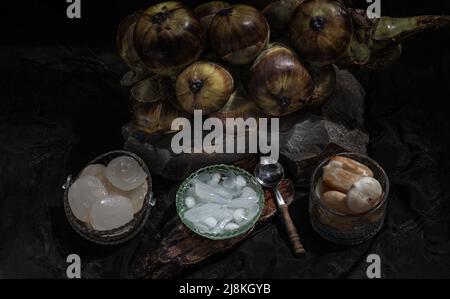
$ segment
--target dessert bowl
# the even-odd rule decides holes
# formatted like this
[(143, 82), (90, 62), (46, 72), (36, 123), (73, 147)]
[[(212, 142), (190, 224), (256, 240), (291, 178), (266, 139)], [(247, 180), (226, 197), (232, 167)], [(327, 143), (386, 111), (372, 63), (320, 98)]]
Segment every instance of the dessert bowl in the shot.
[[(265, 203), (263, 190), (254, 177), (247, 172), (235, 166), (223, 165), (214, 165), (203, 168), (192, 174), (182, 183), (177, 192), (176, 197), (176, 205), (178, 214), (181, 220), (190, 230), (199, 235), (212, 240), (222, 240), (240, 236), (252, 230), (259, 218), (264, 208)], [(238, 204), (245, 203), (244, 192), (250, 192), (251, 204), (247, 206)], [(223, 192), (222, 185), (228, 184), (229, 190), (236, 190), (234, 196)], [(215, 207), (202, 215), (199, 208), (206, 206)], [(198, 197), (199, 192), (206, 193), (211, 192), (211, 198), (216, 202), (208, 202), (209, 197), (201, 195)], [(209, 179), (214, 180), (215, 188), (204, 182)], [(227, 183), (234, 180), (238, 182), (236, 186)], [(222, 194), (223, 198), (215, 195)], [(192, 213), (186, 213), (190, 211), (196, 211)], [(212, 213), (210, 218), (208, 213)], [(228, 217), (232, 217), (231, 221)]]
[(320, 195), (323, 183), (322, 179), (324, 171), (324, 167), (328, 165), (333, 157), (328, 158), (318, 165), (313, 174), (311, 182), (309, 201), (309, 215), (313, 228), (324, 238), (335, 243), (346, 245), (353, 245), (365, 242), (379, 232), (383, 225), (385, 217), (389, 191), (389, 180), (387, 175), (381, 166), (376, 162), (367, 156), (355, 153), (340, 153), (335, 156), (351, 159), (368, 167), (373, 173), (371, 176), (379, 182), (382, 190), (382, 194), (376, 204), (369, 209), (361, 213), (356, 212), (348, 213), (344, 211), (335, 209), (332, 206), (325, 204)]
[[(106, 153), (96, 158), (90, 162), (74, 177), (69, 175), (66, 182), (63, 187), (64, 191), (65, 189), (63, 202), (65, 214), (70, 224), (77, 233), (85, 239), (97, 244), (104, 245), (116, 245), (128, 241), (140, 232), (148, 219), (151, 208), (155, 204), (155, 200), (152, 195), (152, 179), (148, 168), (141, 158), (130, 152), (119, 150)], [(70, 205), (69, 198), (69, 192), (70, 188), (88, 166), (101, 164), (106, 166), (110, 162), (116, 158), (122, 156), (131, 157), (141, 166), (146, 175), (146, 181), (148, 188), (140, 210), (135, 213), (129, 222), (117, 228), (105, 230), (96, 230), (88, 223), (82, 221), (76, 217)]]

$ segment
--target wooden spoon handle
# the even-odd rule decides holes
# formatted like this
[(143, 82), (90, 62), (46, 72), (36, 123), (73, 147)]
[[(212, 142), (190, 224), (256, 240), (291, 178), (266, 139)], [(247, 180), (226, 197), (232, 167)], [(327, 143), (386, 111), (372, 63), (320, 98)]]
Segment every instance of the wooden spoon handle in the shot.
[(305, 250), (300, 240), (299, 236), (292, 220), (289, 213), (288, 206), (284, 204), (279, 206), (279, 207), (284, 224), (289, 237), (290, 241), (292, 245), (294, 254), (297, 256), (303, 255), (305, 252)]

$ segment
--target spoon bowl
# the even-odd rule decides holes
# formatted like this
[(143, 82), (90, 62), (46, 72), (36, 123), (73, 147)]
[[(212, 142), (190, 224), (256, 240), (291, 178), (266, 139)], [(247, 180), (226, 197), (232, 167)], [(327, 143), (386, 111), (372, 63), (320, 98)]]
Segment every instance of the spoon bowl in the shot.
[(273, 163), (265, 163), (263, 162), (258, 164), (255, 168), (254, 173), (256, 179), (262, 186), (270, 188), (276, 188), (283, 179), (284, 177), (284, 170), (281, 164), (277, 162)]

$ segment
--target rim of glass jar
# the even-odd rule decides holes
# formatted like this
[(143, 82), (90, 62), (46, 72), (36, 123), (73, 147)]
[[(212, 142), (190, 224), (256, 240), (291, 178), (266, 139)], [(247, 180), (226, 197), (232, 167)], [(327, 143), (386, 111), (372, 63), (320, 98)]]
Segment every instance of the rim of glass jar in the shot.
[[(316, 202), (323, 208), (332, 214), (336, 216), (342, 217), (355, 218), (363, 216), (375, 212), (383, 206), (386, 202), (388, 197), (390, 184), (389, 179), (384, 169), (374, 160), (366, 155), (361, 154), (353, 152), (342, 152), (328, 157), (319, 164), (314, 171), (311, 180), (311, 186), (310, 191), (313, 195)], [(316, 193), (316, 177), (319, 171), (330, 161), (333, 156), (357, 157), (363, 158), (369, 160), (373, 165), (379, 169), (381, 173), (385, 180), (384, 192), (382, 198), (378, 204), (367, 211), (362, 213), (350, 214), (344, 214), (334, 210), (330, 208), (323, 204), (319, 198)], [(361, 163), (363, 162), (357, 161)]]
[(142, 88), (146, 84), (150, 84), (151, 86), (151, 79), (153, 78), (146, 78), (142, 80), (137, 82), (131, 89), (131, 98), (140, 103), (154, 103), (159, 101), (161, 99), (155, 98), (151, 98), (143, 97), (138, 95), (138, 90)]
[(87, 233), (89, 241), (94, 235), (94, 237), (118, 239), (122, 238), (128, 234), (133, 232), (145, 215), (147, 209), (154, 205), (152, 191), (152, 179), (148, 168), (142, 159), (134, 153), (123, 150), (114, 150), (101, 155), (88, 162), (85, 167), (89, 165), (95, 164), (111, 155), (121, 154), (129, 156), (135, 159), (147, 174), (148, 191), (144, 200), (143, 206), (139, 212), (127, 223), (119, 227), (109, 230), (99, 231), (89, 227), (75, 217), (68, 203), (68, 191), (71, 186), (79, 177), (84, 168), (78, 172), (78, 174), (73, 178), (71, 178), (69, 183), (65, 185), (64, 200), (64, 206), (66, 215), (70, 223), (75, 230), (83, 236)]

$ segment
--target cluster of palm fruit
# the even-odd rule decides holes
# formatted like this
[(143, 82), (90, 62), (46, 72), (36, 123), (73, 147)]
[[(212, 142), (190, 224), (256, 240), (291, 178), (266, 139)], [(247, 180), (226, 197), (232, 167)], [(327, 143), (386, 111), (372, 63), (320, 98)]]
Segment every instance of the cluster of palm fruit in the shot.
[(143, 11), (138, 11), (124, 19), (119, 26), (118, 35), (119, 54), (131, 69), (122, 80), (123, 85), (132, 86), (132, 109), (133, 121), (139, 128), (148, 132), (169, 131), (171, 120), (179, 116), (192, 114), (194, 110), (201, 109), (204, 114), (221, 118), (232, 117), (278, 117), (298, 111), (304, 107), (324, 104), (334, 91), (336, 82), (335, 65), (341, 68), (359, 67), (376, 68), (388, 66), (401, 56), (401, 41), (426, 29), (435, 29), (450, 24), (450, 16), (425, 16), (406, 18), (383, 17), (375, 19), (368, 18), (365, 11), (349, 8), (341, 0), (276, 0), (261, 11), (249, 5), (233, 5), (220, 1), (207, 2), (192, 10), (181, 2), (165, 2), (154, 5)]

